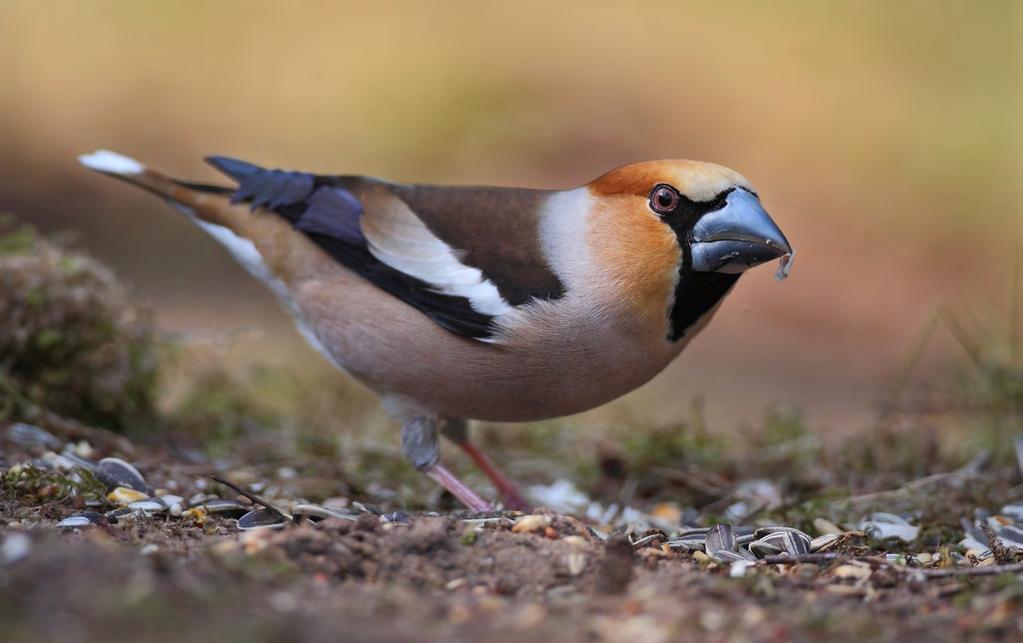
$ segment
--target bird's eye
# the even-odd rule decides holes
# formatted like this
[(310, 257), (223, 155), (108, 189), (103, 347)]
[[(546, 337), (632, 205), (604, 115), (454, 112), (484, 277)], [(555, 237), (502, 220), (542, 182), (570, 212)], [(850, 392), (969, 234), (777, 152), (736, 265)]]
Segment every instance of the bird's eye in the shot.
[(664, 214), (670, 212), (675, 209), (679, 201), (679, 195), (674, 189), (666, 185), (658, 185), (651, 193), (649, 201), (652, 209), (656, 212)]

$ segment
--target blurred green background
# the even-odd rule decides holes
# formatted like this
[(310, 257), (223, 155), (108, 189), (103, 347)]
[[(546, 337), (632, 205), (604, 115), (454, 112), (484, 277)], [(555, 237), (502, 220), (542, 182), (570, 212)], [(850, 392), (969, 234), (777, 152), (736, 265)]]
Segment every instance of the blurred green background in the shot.
[[(664, 375), (621, 401), (572, 421), (584, 425), (616, 416), (663, 423), (688, 414), (692, 398), (703, 397), (709, 419), (725, 427), (759, 418), (770, 403), (789, 402), (801, 405), (811, 425), (839, 430), (861, 427), (888, 395), (914, 342), (940, 303), (982, 318), (1002, 315), (1010, 304), (1023, 236), (1023, 2), (654, 2), (378, 3), (234, 1), (2, 0), (0, 10), (0, 208), (49, 231), (75, 230), (78, 245), (113, 266), (154, 309), (161, 328), (224, 346), (221, 355), (232, 364), (275, 363), (338, 378), (298, 337), (276, 305), (215, 243), (152, 197), (78, 168), (74, 156), (101, 147), (116, 150), (185, 178), (216, 179), (200, 159), (216, 152), (284, 168), (373, 174), (403, 181), (564, 187), (581, 184), (617, 165), (650, 158), (679, 157), (722, 162), (747, 176), (799, 252), (791, 279), (778, 285), (767, 268), (747, 275), (709, 328)], [(938, 337), (916, 373), (921, 383), (938, 374), (955, 345)]]

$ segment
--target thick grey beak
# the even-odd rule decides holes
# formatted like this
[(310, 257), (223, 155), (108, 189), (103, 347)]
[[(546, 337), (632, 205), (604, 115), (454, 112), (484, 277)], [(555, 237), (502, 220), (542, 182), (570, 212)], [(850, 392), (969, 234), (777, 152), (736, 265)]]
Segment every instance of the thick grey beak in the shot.
[(737, 188), (728, 195), (725, 207), (702, 216), (693, 227), (692, 266), (693, 271), (737, 274), (755, 266), (792, 253), (792, 249), (784, 235), (764, 209), (757, 198), (747, 190)]

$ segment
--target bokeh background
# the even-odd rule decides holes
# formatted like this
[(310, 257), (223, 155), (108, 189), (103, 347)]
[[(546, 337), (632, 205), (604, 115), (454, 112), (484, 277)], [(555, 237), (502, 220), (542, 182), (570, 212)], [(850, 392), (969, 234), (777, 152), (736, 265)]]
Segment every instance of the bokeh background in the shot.
[[(48, 232), (74, 231), (78, 245), (111, 265), (154, 310), (161, 328), (188, 337), (221, 339), (223, 359), (237, 366), (264, 362), (337, 378), (301, 341), (270, 296), (199, 231), (150, 196), (78, 168), (74, 156), (103, 146), (187, 178), (216, 179), (201, 157), (217, 152), (285, 168), (374, 174), (402, 181), (566, 187), (586, 182), (613, 166), (644, 159), (679, 156), (723, 163), (748, 176), (798, 251), (791, 279), (779, 285), (767, 267), (747, 275), (711, 325), (676, 364), (649, 385), (606, 408), (570, 420), (583, 426), (617, 416), (660, 422), (687, 415), (698, 397), (716, 427), (753, 422), (775, 403), (798, 405), (811, 425), (835, 433), (865, 426), (901, 379), (910, 353), (942, 304), (981, 322), (1009, 314), (1023, 237), (1023, 2), (653, 2), (377, 3), (238, 1), (3, 0), (0, 4), (0, 207)], [(922, 388), (954, 359), (958, 346), (939, 330), (912, 377)]]

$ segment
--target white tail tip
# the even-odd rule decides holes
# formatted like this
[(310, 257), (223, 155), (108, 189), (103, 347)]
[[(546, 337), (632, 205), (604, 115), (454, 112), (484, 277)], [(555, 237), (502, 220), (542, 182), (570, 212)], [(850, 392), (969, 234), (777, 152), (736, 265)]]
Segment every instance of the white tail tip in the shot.
[(79, 162), (84, 166), (97, 171), (115, 174), (126, 175), (140, 174), (145, 170), (145, 166), (133, 159), (108, 150), (98, 150), (90, 154), (85, 154), (78, 157)]

